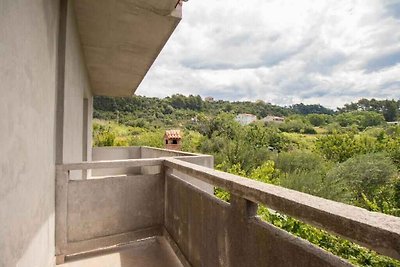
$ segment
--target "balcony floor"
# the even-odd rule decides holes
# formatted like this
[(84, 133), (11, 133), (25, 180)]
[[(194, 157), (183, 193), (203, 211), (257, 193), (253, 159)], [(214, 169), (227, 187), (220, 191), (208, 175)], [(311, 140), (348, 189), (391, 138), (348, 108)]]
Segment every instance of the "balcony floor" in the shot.
[(167, 241), (163, 238), (156, 238), (125, 246), (116, 250), (103, 253), (94, 253), (90, 256), (75, 256), (68, 258), (66, 263), (58, 266), (63, 267), (139, 267), (157, 267), (161, 266), (168, 267), (183, 267), (183, 266)]

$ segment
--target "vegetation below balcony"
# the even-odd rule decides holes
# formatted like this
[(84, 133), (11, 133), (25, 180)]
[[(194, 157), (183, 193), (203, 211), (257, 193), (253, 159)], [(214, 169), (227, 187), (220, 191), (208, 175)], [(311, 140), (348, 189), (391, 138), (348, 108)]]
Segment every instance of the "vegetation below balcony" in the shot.
[[(338, 112), (334, 112), (319, 106), (296, 105), (288, 108), (279, 107), (261, 102), (254, 103), (244, 102), (231, 103), (226, 101), (206, 102), (197, 97), (174, 96), (166, 99), (136, 97), (125, 99), (99, 98), (95, 100), (94, 146), (107, 146), (146, 145), (156, 147), (163, 147), (163, 136), (165, 129), (176, 127), (183, 130), (184, 134), (182, 148), (187, 151), (214, 155), (217, 169), (329, 199), (400, 217), (400, 126), (386, 124), (385, 120), (396, 120), (398, 115), (398, 101), (361, 101), (347, 105)], [(379, 255), (364, 248), (288, 217), (261, 207), (258, 212), (263, 219), (275, 225), (309, 241), (355, 264), (363, 266), (400, 266), (399, 262)], [(234, 119), (236, 113), (252, 113), (261, 118), (267, 115), (287, 116), (283, 124), (266, 124), (259, 122), (244, 126), (239, 125)], [(229, 193), (217, 188), (216, 195), (229, 202)]]

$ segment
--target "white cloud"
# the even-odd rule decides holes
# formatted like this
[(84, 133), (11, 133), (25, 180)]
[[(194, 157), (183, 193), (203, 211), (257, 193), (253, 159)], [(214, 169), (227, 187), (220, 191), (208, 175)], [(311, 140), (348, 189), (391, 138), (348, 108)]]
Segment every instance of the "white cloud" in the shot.
[(191, 0), (184, 4), (184, 18), (156, 61), (138, 90), (137, 94), (162, 97), (176, 93), (201, 95), (230, 100), (255, 100), (259, 99), (278, 104), (285, 105), (302, 102), (307, 103), (320, 103), (329, 107), (335, 107), (362, 97), (389, 98), (400, 98), (400, 0), (254, 0), (247, 2), (236, 0), (215, 1), (207, 0)]

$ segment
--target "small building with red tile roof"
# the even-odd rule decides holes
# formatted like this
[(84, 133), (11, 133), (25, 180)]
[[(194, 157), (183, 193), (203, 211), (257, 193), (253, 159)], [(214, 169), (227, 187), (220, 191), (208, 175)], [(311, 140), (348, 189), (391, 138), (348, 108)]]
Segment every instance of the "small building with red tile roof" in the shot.
[(181, 146), (182, 136), (180, 130), (167, 130), (164, 135), (164, 144), (166, 149), (175, 150), (181, 151)]

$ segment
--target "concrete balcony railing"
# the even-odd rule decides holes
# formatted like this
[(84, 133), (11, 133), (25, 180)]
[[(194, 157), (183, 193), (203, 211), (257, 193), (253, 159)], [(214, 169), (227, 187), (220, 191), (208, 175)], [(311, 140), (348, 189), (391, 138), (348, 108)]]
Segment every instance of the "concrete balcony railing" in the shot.
[[(400, 218), (390, 216), (339, 203), (218, 171), (212, 170), (212, 157), (208, 156), (142, 148), (140, 156), (147, 155), (155, 158), (123, 159), (60, 165), (57, 170), (56, 219), (56, 251), (60, 264), (66, 258), (71, 259), (88, 256), (111, 249), (115, 250), (126, 244), (135, 244), (148, 240), (161, 240), (168, 245), (170, 251), (177, 260), (175, 264), (165, 266), (351, 266), (349, 263), (309, 243), (259, 219), (256, 214), (258, 204), (263, 204), (272, 209), (353, 241), (392, 258), (400, 259)], [(68, 175), (74, 170), (89, 170), (98, 175), (86, 180), (71, 180)], [(215, 197), (212, 193), (214, 185), (231, 192), (230, 204)], [(103, 148), (100, 154), (111, 153), (115, 156), (117, 152)], [(124, 154), (129, 150), (138, 152), (133, 148), (125, 148)], [(156, 261), (158, 256), (152, 256)], [(146, 154), (151, 150), (152, 154)]]

